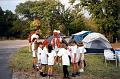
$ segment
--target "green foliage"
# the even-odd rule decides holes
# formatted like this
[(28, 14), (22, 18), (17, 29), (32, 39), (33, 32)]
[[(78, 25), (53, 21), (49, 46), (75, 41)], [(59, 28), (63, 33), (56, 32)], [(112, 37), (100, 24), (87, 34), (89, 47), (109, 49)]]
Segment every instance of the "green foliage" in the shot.
[[(9, 10), (4, 11), (0, 8), (0, 35), (1, 37), (5, 37), (6, 36), (7, 38), (10, 38), (10, 37), (16, 37), (16, 38), (19, 38), (20, 37), (20, 32), (21, 30), (19, 28), (22, 28), (20, 27), (22, 25), (19, 23), (20, 21), (18, 20), (18, 18), (16, 14), (14, 14), (10, 11)], [(19, 21), (19, 22), (18, 22)]]
[[(52, 32), (55, 28), (58, 28), (59, 27), (58, 22), (59, 24), (59, 18), (60, 14), (59, 13), (61, 4), (58, 2), (54, 0), (49, 0), (51, 1), (45, 0), (43, 1), (33, 1), (35, 2), (31, 1), (28, 1), (24, 3), (19, 4), (16, 9), (16, 13), (19, 15), (25, 16), (23, 17), (26, 18), (32, 22), (33, 19), (37, 17), (38, 18), (39, 18), (41, 22), (44, 22), (42, 23), (41, 24), (41, 28), (44, 28), (44, 26), (49, 26), (47, 27), (51, 29)], [(46, 33), (48, 33), (47, 30)], [(42, 29), (41, 31), (43, 31)]]
[[(4, 36), (5, 34), (4, 30), (7, 28), (6, 25), (4, 16), (4, 12), (0, 6), (0, 36)], [(3, 28), (3, 26), (4, 26), (4, 27)]]
[[(5, 11), (2, 11), (2, 9), (0, 9), (0, 20), (1, 24), (0, 31), (1, 36), (7, 36), (8, 38), (10, 37), (23, 38), (27, 38), (29, 32), (34, 31), (36, 29), (40, 29), (41, 31), (40, 36), (42, 37), (40, 38), (45, 38), (52, 34), (53, 30), (55, 29), (59, 30), (66, 35), (70, 35), (74, 33), (78, 32), (82, 30), (88, 30), (85, 25), (84, 20), (85, 20), (82, 14), (81, 13), (81, 9), (82, 11), (81, 5), (78, 4), (74, 5), (72, 4), (70, 5), (74, 7), (72, 9), (71, 7), (65, 8), (65, 5), (61, 4), (59, 1), (53, 0), (41, 0), (39, 1), (26, 1), (25, 3), (21, 3), (18, 5), (17, 5), (15, 10), (16, 12), (16, 14), (14, 14), (10, 11), (9, 10)], [(35, 21), (35, 19), (39, 20), (40, 21)], [(4, 30), (6, 31), (3, 31)]]
[(120, 22), (120, 16), (119, 18), (120, 14), (120, 8), (119, 10), (120, 6), (120, 1), (118, 0), (81, 0), (81, 5), (87, 9), (91, 14), (94, 19), (95, 17), (95, 20), (99, 27), (97, 28), (99, 28), (99, 32), (103, 33), (107, 36), (110, 41), (114, 41), (114, 39), (118, 37), (117, 35), (119, 34), (115, 33), (120, 29), (120, 24), (119, 20)]
[[(53, 0), (44, 0), (42, 1), (28, 1), (24, 3), (19, 4), (16, 9), (16, 13), (19, 15), (21, 15), (25, 17), (23, 18), (27, 18), (30, 22), (34, 20), (33, 19), (37, 17), (38, 18), (40, 19), (41, 23), (40, 29), (42, 33), (41, 36), (44, 36), (45, 34), (43, 29), (44, 27), (46, 31), (47, 29), (46, 34), (53, 34), (52, 33), (55, 28), (56, 29), (60, 29), (64, 34), (68, 35), (70, 31), (70, 34), (83, 30), (85, 25), (84, 24), (84, 19), (81, 14), (80, 12), (81, 10), (80, 5), (76, 4), (74, 10), (70, 9), (72, 8), (65, 9), (65, 6), (60, 3), (59, 1)], [(76, 11), (76, 13), (73, 12)], [(50, 35), (46, 35), (48, 36)], [(48, 29), (50, 30), (47, 30)]]

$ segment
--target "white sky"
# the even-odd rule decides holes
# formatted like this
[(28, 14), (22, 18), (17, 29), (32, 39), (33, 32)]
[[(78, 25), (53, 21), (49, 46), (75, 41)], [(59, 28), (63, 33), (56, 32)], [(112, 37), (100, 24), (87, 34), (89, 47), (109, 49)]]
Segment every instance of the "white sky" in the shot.
[[(27, 0), (0, 0), (0, 6), (1, 6), (3, 10), (10, 10), (15, 13), (15, 11), (14, 11), (16, 7), (16, 5), (18, 5), (20, 3), (24, 3), (25, 1), (29, 1)], [(66, 6), (66, 7), (70, 6), (69, 2), (68, 4), (69, 0), (60, 0), (62, 4)], [(84, 14), (86, 17), (89, 17), (89, 15), (87, 11), (85, 11)], [(76, 0), (76, 3), (80, 1), (81, 0)], [(31, 1), (32, 1), (33, 0), (31, 0)]]
[[(13, 13), (16, 7), (16, 5), (18, 5), (20, 3), (24, 3), (26, 1), (30, 1), (28, 0), (0, 0), (0, 6), (1, 6), (3, 10), (7, 10), (7, 9), (12, 11)], [(67, 5), (65, 6), (69, 6), (69, 5), (68, 1), (70, 0), (60, 0), (62, 4)], [(31, 0), (31, 1), (32, 1), (33, 0)]]

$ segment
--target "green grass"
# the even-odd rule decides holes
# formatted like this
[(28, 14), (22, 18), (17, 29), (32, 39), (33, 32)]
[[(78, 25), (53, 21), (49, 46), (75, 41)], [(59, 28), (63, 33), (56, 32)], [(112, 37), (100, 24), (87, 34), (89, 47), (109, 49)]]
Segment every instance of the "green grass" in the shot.
[(19, 49), (16, 53), (12, 55), (10, 62), (10, 66), (13, 70), (18, 71), (22, 71), (20, 70), (24, 71), (22, 70), (27, 71), (33, 70), (32, 69), (32, 53), (30, 52), (28, 52), (28, 47), (24, 47), (24, 48)]
[(83, 73), (83, 75), (87, 75), (91, 76), (91, 75), (95, 77), (102, 77), (100, 78), (108, 77), (113, 79), (117, 79), (120, 78), (120, 67), (116, 68), (115, 63), (113, 62), (108, 63), (107, 68), (105, 64), (103, 55), (86, 55), (85, 58), (86, 56), (86, 60), (87, 66), (85, 68), (85, 73)]
[[(110, 63), (109, 62), (107, 68), (104, 62), (104, 58), (103, 55), (85, 55), (86, 61), (87, 66), (85, 67), (85, 71), (84, 73), (80, 73), (82, 74), (80, 75), (89, 76), (91, 77), (92, 75), (92, 79), (102, 78), (106, 78), (107, 76), (107, 79), (119, 79), (120, 77), (120, 67), (116, 68), (115, 65), (115, 63), (114, 62)], [(16, 52), (13, 56), (12, 54), (11, 61), (10, 65), (12, 69), (13, 67), (13, 70), (18, 71), (22, 71), (20, 70), (24, 71), (28, 71), (28, 72), (32, 70), (33, 70), (32, 65), (32, 53), (30, 52), (28, 52), (28, 47), (24, 47), (17, 51), (17, 54)], [(61, 67), (56, 65), (54, 67), (54, 72), (59, 73), (59, 75), (62, 71), (62, 65)], [(69, 71), (71, 71), (71, 67), (69, 67)]]

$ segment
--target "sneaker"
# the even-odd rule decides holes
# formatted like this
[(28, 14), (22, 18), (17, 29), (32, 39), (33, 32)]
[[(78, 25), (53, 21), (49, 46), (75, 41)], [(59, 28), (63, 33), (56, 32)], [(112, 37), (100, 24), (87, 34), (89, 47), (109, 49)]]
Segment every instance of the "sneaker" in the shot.
[(73, 77), (77, 77), (76, 76), (73, 72), (71, 76)]
[(43, 74), (43, 72), (40, 72), (41, 77)]
[(76, 72), (76, 74), (74, 75), (80, 76), (80, 72)]
[(42, 72), (39, 74), (43, 77), (46, 77), (48, 75)]
[(84, 69), (80, 69), (79, 72), (84, 72)]
[(43, 74), (42, 76), (45, 77), (48, 75), (44, 73)]
[(71, 79), (68, 75), (67, 79)]

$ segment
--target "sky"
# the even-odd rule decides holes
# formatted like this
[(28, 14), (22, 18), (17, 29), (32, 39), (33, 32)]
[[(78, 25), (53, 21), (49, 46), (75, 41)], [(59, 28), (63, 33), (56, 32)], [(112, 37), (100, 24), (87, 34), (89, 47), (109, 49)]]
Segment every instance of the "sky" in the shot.
[[(3, 10), (11, 10), (14, 14), (15, 12), (16, 5), (18, 5), (20, 3), (24, 3), (25, 1), (29, 1), (27, 0), (0, 0), (0, 6), (1, 6)], [(67, 7), (71, 4), (67, 3), (70, 1), (68, 0), (60, 0), (62, 4), (66, 6)], [(89, 17), (89, 15), (87, 11), (84, 11), (84, 15), (87, 17)], [(80, 1), (78, 0), (76, 0), (76, 3)]]

